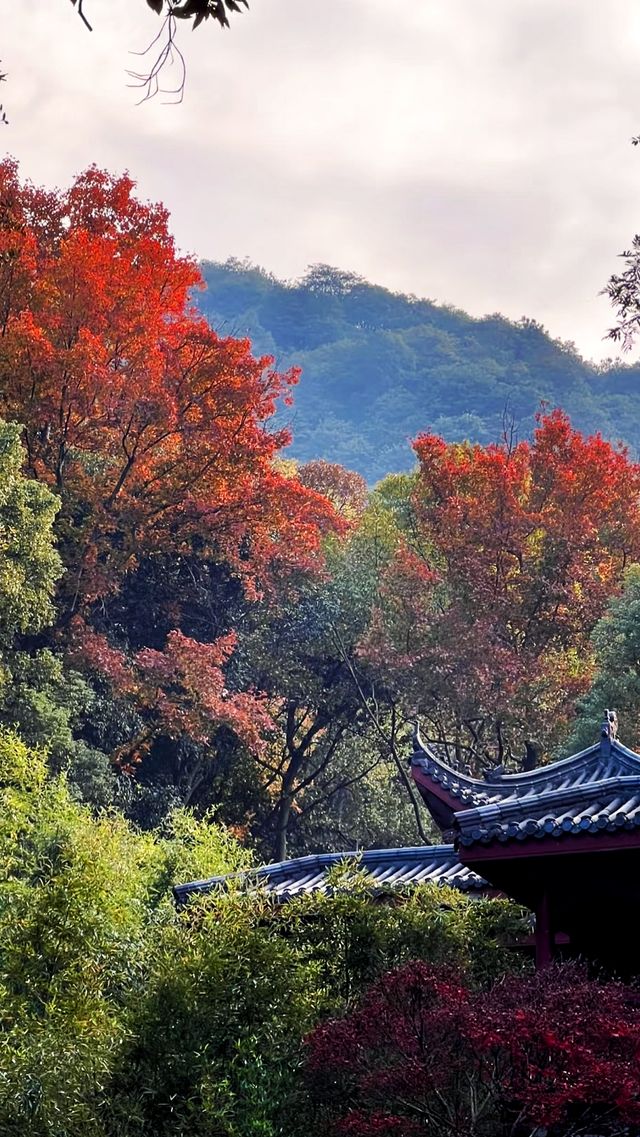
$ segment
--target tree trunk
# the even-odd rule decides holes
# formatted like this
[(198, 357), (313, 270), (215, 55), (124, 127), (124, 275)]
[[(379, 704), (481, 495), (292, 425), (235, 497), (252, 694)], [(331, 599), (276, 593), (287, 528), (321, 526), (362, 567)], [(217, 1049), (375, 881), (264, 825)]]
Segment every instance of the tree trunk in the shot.
[(287, 845), (288, 825), (290, 820), (292, 803), (292, 798), (291, 794), (283, 794), (279, 803), (276, 818), (274, 844), (273, 850), (274, 860), (280, 862), (287, 859)]

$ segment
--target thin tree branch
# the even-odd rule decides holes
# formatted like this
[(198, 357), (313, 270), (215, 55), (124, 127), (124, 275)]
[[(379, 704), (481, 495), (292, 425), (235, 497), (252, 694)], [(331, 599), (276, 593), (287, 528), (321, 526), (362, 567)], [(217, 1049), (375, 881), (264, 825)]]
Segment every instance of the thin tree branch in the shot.
[(388, 738), (380, 723), (378, 715), (372, 710), (370, 703), (365, 694), (352, 662), (346, 651), (344, 643), (337, 627), (333, 624), (332, 631), (339, 651), (352, 679), (363, 709), (373, 726), (377, 735), (389, 754), (391, 755), (410, 800), (420, 838), (426, 845), (432, 844), (423, 826), (420, 807), (406, 771), (397, 751), (393, 738)]

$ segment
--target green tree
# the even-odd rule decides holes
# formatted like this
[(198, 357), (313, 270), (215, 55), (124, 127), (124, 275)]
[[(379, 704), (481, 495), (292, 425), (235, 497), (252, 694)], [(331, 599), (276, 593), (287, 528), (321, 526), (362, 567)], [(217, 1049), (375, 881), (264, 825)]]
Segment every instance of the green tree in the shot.
[(355, 738), (347, 736), (336, 752), (330, 767), (317, 778), (300, 797), (289, 833), (289, 855), (299, 855), (320, 850), (339, 851), (368, 848), (389, 848), (421, 844), (423, 838), (417, 826), (410, 799), (395, 762), (381, 747), (370, 730)]
[[(362, 843), (396, 843), (420, 833), (415, 811), (411, 817), (410, 784), (399, 752), (407, 739), (407, 726), (373, 668), (364, 666), (357, 648), (366, 630), (377, 598), (381, 573), (392, 556), (404, 525), (409, 525), (411, 477), (397, 477), (375, 491), (346, 536), (330, 538), (325, 544), (326, 572), (324, 578), (302, 576), (272, 605), (266, 603), (249, 617), (240, 640), (237, 663), (239, 686), (249, 684), (267, 693), (277, 732), (258, 761), (259, 777), (273, 804), (254, 828), (276, 861), (286, 858), (289, 838), (297, 854), (322, 846), (341, 848)], [(382, 821), (383, 802), (395, 791), (400, 801), (389, 826)], [(357, 811), (363, 805), (367, 819)]]
[(570, 753), (593, 744), (597, 739), (605, 708), (616, 708), (619, 717), (622, 737), (626, 745), (636, 749), (640, 748), (640, 564), (633, 564), (626, 570), (622, 592), (610, 601), (607, 611), (596, 625), (592, 634), (592, 642), (595, 664), (592, 682), (586, 695), (580, 700), (577, 717), (569, 739), (563, 749)]
[(161, 926), (151, 944), (146, 982), (132, 1002), (132, 1033), (113, 1078), (112, 1125), (129, 1137), (158, 1137), (249, 1137), (300, 1137), (309, 1132), (308, 1099), (300, 1071), (304, 1057), (303, 1037), (311, 1025), (331, 1015), (342, 1014), (374, 978), (399, 962), (419, 958), (459, 964), (478, 986), (523, 964), (504, 943), (525, 928), (521, 912), (505, 901), (471, 901), (449, 890), (426, 886), (403, 898), (387, 896), (388, 903), (372, 901), (366, 877), (349, 871), (348, 881), (335, 872), (333, 895), (302, 896), (281, 908), (270, 901), (260, 889), (214, 894)]
[(114, 776), (106, 755), (76, 738), (95, 698), (88, 684), (77, 674), (66, 670), (60, 657), (41, 645), (43, 635), (55, 617), (54, 592), (63, 570), (55, 545), (54, 527), (60, 500), (45, 486), (27, 477), (22, 470), (25, 457), (19, 424), (0, 422), (0, 722), (17, 728), (28, 745), (45, 748), (54, 769), (67, 769), (89, 797), (102, 804), (113, 799), (115, 788)]
[(306, 1090), (300, 1076), (303, 1035), (326, 1014), (341, 1014), (371, 981), (393, 964), (417, 958), (456, 961), (480, 984), (519, 963), (504, 943), (523, 926), (519, 911), (503, 901), (472, 901), (445, 889), (423, 887), (401, 898), (393, 894), (372, 900), (366, 879), (334, 873), (334, 895), (303, 897), (282, 909), (260, 888), (232, 884), (177, 911), (168, 890), (173, 883), (246, 868), (248, 854), (209, 817), (199, 821), (185, 811), (174, 814), (161, 834), (141, 834), (115, 814), (98, 817), (72, 799), (63, 778), (48, 776), (44, 757), (4, 730), (0, 742), (0, 1132), (29, 1137), (281, 1137), (305, 1133)]
[(46, 487), (26, 478), (23, 473), (24, 454), (21, 444), (21, 427), (14, 423), (0, 422), (0, 648), (6, 650), (12, 646), (17, 635), (36, 634), (51, 621), (54, 612), (52, 598), (55, 585), (61, 573), (61, 562), (54, 546), (53, 526), (59, 506), (58, 499)]

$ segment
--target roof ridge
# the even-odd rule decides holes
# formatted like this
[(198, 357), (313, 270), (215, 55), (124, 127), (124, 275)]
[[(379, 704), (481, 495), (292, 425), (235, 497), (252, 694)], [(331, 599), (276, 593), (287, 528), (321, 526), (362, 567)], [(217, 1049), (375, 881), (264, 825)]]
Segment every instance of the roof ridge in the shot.
[(350, 861), (358, 861), (364, 864), (378, 861), (395, 860), (404, 858), (409, 860), (430, 857), (441, 859), (455, 855), (454, 844), (440, 844), (438, 845), (428, 845), (377, 849), (347, 850), (308, 854), (280, 862), (266, 863), (243, 871), (238, 875), (252, 874), (275, 874), (282, 869), (323, 867)]
[[(482, 779), (456, 770), (438, 757), (416, 729), (414, 733), (412, 763), (426, 768), (426, 772), (453, 795), (464, 801), (477, 794), (480, 798), (505, 797), (516, 787), (535, 786), (566, 771), (576, 768), (592, 759), (599, 760), (605, 756), (599, 742), (565, 758), (542, 765), (531, 771), (499, 772)], [(629, 763), (640, 774), (640, 755), (624, 745), (617, 739), (612, 739), (610, 745), (609, 759), (615, 755)]]

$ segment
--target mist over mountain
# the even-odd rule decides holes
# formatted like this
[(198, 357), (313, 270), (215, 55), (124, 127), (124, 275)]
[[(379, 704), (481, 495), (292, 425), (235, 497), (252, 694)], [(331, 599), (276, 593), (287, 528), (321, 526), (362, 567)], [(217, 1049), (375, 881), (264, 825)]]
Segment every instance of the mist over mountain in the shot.
[(578, 429), (627, 443), (633, 454), (640, 449), (640, 363), (627, 365), (615, 359), (596, 365), (582, 358), (573, 344), (552, 339), (541, 325), (527, 317), (515, 323), (496, 313), (477, 320), (459, 309), (388, 290), (347, 272), (325, 265), (312, 266), (300, 281), (288, 283), (247, 262), (231, 260), (224, 263), (204, 262), (201, 266), (207, 289), (196, 297), (199, 307), (219, 333), (250, 336), (255, 352), (273, 355), (280, 370), (296, 364), (303, 369), (293, 408), (284, 408), (278, 416), (293, 429), (294, 439), (289, 454), (303, 461), (322, 457), (360, 471), (371, 484), (389, 472), (410, 469), (414, 462), (409, 440), (429, 429), (452, 441), (466, 439), (486, 444), (501, 437), (506, 416), (523, 436), (531, 432), (540, 403), (563, 406)]

